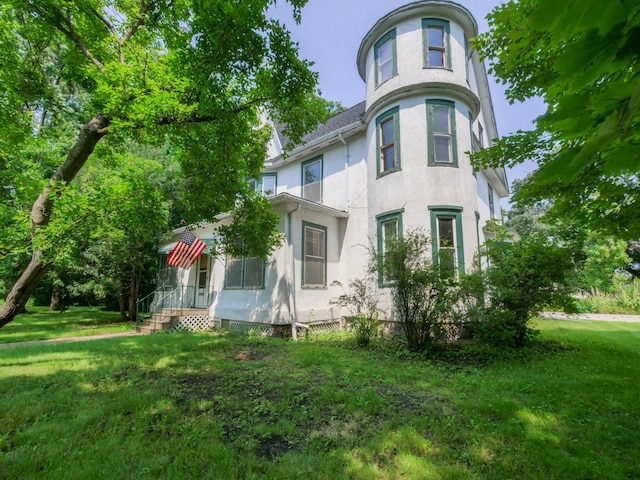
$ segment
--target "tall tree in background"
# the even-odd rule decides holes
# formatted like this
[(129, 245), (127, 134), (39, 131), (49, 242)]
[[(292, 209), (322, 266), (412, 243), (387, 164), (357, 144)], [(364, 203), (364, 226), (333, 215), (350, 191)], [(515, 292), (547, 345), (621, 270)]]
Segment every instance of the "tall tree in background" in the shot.
[(516, 200), (532, 203), (545, 199), (553, 199), (549, 214), (592, 230), (609, 233), (624, 239), (640, 239), (640, 216), (637, 211), (637, 202), (640, 198), (640, 179), (637, 172), (640, 161), (640, 10), (640, 2), (633, 0), (512, 0), (494, 9), (489, 17), (490, 31), (476, 38), (474, 44), (482, 56), (490, 61), (490, 71), (507, 86), (507, 96), (511, 102), (539, 96), (547, 103), (547, 112), (536, 120), (536, 129), (502, 138), (495, 146), (478, 154), (475, 159), (484, 166), (514, 165), (527, 160), (537, 161), (539, 168), (525, 180)]
[[(269, 131), (261, 126), (262, 114), (288, 125), (286, 135), (295, 143), (323, 117), (326, 110), (315, 94), (317, 79), (308, 62), (299, 59), (297, 48), (282, 25), (265, 15), (273, 0), (232, 1), (162, 0), (115, 1), (111, 0), (8, 0), (0, 8), (0, 164), (9, 171), (18, 169), (25, 150), (31, 142), (47, 142), (47, 131), (63, 123), (68, 128), (70, 112), (77, 118), (73, 129), (56, 130), (55, 146), (66, 146), (62, 163), (48, 178), (37, 179), (41, 189), (30, 210), (30, 232), (34, 246), (29, 263), (0, 308), (0, 326), (7, 324), (20, 312), (49, 267), (55, 252), (42, 250), (55, 203), (92, 155), (108, 156), (124, 146), (130, 138), (144, 142), (163, 142), (168, 138), (176, 148), (188, 188), (184, 194), (186, 222), (207, 220), (226, 210), (235, 214), (233, 227), (223, 232), (230, 249), (236, 248), (265, 255), (277, 236), (276, 220), (267, 203), (248, 190), (246, 178), (261, 173)], [(250, 229), (263, 232), (240, 244), (236, 238)], [(306, 0), (287, 0), (293, 6), (296, 20)], [(16, 175), (2, 186), (10, 190), (20, 178)]]

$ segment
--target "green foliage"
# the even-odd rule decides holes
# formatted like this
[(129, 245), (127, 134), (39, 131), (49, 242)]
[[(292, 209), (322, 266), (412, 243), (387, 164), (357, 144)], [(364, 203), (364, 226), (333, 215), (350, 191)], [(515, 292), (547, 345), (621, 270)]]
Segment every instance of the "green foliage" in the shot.
[[(491, 357), (460, 345), (455, 356), (433, 362), (402, 350), (357, 349), (338, 336), (315, 336), (306, 341), (293, 342), (228, 334), (155, 335), (0, 350), (0, 391), (11, 393), (0, 396), (0, 468), (6, 478), (107, 479), (117, 478), (332, 479), (352, 478), (533, 479), (633, 478), (640, 469), (640, 458), (636, 455), (640, 434), (634, 422), (640, 415), (639, 351), (640, 323), (540, 321), (543, 341), (535, 348), (514, 352), (492, 351)], [(28, 317), (38, 327), (65, 324), (64, 318), (78, 310), (74, 308), (63, 314), (46, 312)], [(91, 323), (90, 310), (85, 321)]]
[(474, 44), (482, 56), (490, 60), (492, 73), (508, 86), (507, 95), (511, 101), (541, 96), (548, 105), (546, 114), (537, 119), (535, 131), (517, 133), (499, 140), (495, 146), (476, 155), (474, 160), (483, 165), (513, 164), (535, 159), (540, 167), (526, 181), (517, 197), (518, 201), (533, 203), (545, 199), (554, 199), (549, 212), (553, 217), (572, 221), (577, 225), (627, 238), (640, 238), (640, 223), (635, 211), (640, 184), (636, 173), (640, 155), (637, 145), (640, 140), (640, 53), (637, 48), (640, 38), (640, 5), (636, 2), (599, 0), (558, 2), (554, 0), (523, 0), (509, 2), (498, 7), (489, 15), (490, 31), (476, 38)]
[(596, 292), (592, 292), (581, 295), (576, 301), (577, 310), (581, 313), (625, 314), (630, 315), (635, 315), (640, 314), (640, 290), (637, 280), (629, 280), (628, 275), (618, 274), (613, 277), (610, 293)]
[(493, 344), (521, 348), (533, 332), (529, 327), (529, 322), (543, 307), (554, 307), (569, 311), (573, 310), (570, 281), (573, 270), (572, 252), (569, 248), (560, 246), (545, 236), (538, 235), (526, 237), (517, 242), (508, 241), (503, 238), (488, 241), (482, 252), (489, 264), (485, 269), (487, 304), (484, 314), (484, 321), (479, 324), (477, 333), (480, 339)]
[(404, 330), (410, 350), (423, 350), (432, 348), (437, 342), (447, 339), (456, 325), (452, 317), (458, 298), (457, 283), (447, 275), (443, 275), (437, 267), (432, 264), (430, 255), (431, 239), (422, 229), (417, 228), (407, 232), (401, 237), (388, 240), (382, 262), (372, 261), (373, 268), (380, 268), (381, 263), (384, 272), (394, 281), (390, 287), (396, 318)]
[[(369, 272), (369, 276), (364, 279), (355, 279), (349, 283), (349, 291), (341, 295), (336, 299), (332, 300), (330, 304), (349, 309), (350, 313), (346, 318), (348, 328), (355, 332), (357, 345), (363, 347), (369, 345), (372, 338), (376, 337), (378, 333), (379, 299), (379, 293), (375, 287), (376, 283), (374, 275), (374, 272)], [(336, 281), (332, 284), (342, 286), (340, 282)]]
[(597, 292), (610, 293), (615, 290), (620, 280), (617, 275), (621, 274), (628, 279), (629, 275), (625, 272), (630, 260), (626, 252), (627, 243), (613, 238), (589, 235), (582, 250), (584, 258), (577, 266), (577, 287), (584, 291), (593, 293)]

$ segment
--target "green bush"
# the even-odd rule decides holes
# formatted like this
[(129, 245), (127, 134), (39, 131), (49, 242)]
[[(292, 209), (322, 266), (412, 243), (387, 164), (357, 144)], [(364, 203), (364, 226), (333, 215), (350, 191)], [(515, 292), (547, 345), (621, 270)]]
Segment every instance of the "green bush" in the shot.
[(566, 311), (576, 311), (571, 294), (570, 280), (573, 270), (572, 251), (555, 243), (547, 237), (540, 235), (532, 235), (514, 243), (503, 237), (486, 243), (484, 251), (489, 264), (485, 271), (487, 294), (487, 305), (484, 312), (484, 321), (479, 324), (477, 334), (480, 339), (492, 344), (501, 346), (522, 347), (534, 332), (528, 326), (529, 320), (546, 307), (559, 308)]
[(376, 311), (373, 316), (369, 316), (363, 313), (362, 313), (346, 318), (348, 328), (354, 332), (356, 337), (356, 344), (361, 347), (365, 347), (369, 345), (372, 339), (377, 337), (378, 333), (378, 314)]
[(459, 326), (454, 315), (458, 301), (459, 288), (456, 281), (432, 263), (430, 257), (431, 239), (422, 229), (415, 229), (408, 232), (402, 237), (388, 240), (382, 261), (376, 264), (382, 264), (385, 273), (392, 279), (391, 292), (396, 315), (404, 331), (409, 349), (417, 351), (430, 349), (438, 342), (449, 338), (457, 333)]

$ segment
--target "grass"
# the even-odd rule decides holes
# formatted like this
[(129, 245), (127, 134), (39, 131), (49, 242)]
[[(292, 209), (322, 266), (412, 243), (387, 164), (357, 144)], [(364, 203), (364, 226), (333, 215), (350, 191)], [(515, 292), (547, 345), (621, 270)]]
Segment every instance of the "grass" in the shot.
[(539, 320), (540, 344), (525, 351), (505, 354), (471, 347), (447, 350), (434, 361), (406, 354), (389, 344), (374, 343), (369, 349), (355, 349), (353, 337), (326, 335), (293, 342), (228, 334), (165, 334), (0, 350), (0, 479), (109, 479), (113, 478), (312, 479), (627, 479), (640, 477), (640, 387), (637, 374), (640, 368), (640, 323), (566, 322)]
[(48, 307), (37, 307), (29, 305), (27, 309), (28, 313), (20, 314), (10, 323), (0, 329), (0, 343), (18, 342), (93, 335), (105, 333), (113, 333), (133, 330), (134, 326), (132, 322), (123, 322), (119, 312), (101, 310), (97, 307), (71, 307), (64, 312), (50, 311)]

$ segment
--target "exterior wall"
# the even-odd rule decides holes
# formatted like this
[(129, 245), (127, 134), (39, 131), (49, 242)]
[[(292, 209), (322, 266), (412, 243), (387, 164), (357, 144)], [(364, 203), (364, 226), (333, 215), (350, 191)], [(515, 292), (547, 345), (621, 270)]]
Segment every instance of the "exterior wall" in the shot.
[[(467, 153), (482, 145), (489, 146), (497, 134), (485, 70), (475, 54), (465, 55), (465, 38), (472, 38), (477, 32), (477, 25), (466, 9), (452, 2), (433, 0), (413, 3), (392, 12), (378, 21), (365, 37), (358, 53), (358, 66), (366, 86), (366, 110), (359, 128), (345, 127), (344, 136), (336, 130), (331, 138), (320, 137), (287, 159), (281, 157), (282, 148), (276, 137), (268, 149), (273, 156), (265, 163), (269, 173), (277, 173), (277, 195), (287, 194), (275, 207), (282, 219), (280, 228), (288, 240), (270, 258), (265, 269), (264, 289), (225, 289), (225, 258), (216, 259), (210, 277), (210, 315), (218, 319), (285, 325), (293, 321), (305, 323), (338, 319), (344, 313), (329, 303), (344, 292), (350, 281), (364, 276), (369, 259), (369, 245), (377, 248), (378, 217), (386, 213), (401, 211), (403, 232), (419, 226), (428, 231), (432, 228), (432, 207), (450, 207), (459, 212), (465, 270), (471, 270), (479, 244), (485, 240), (484, 226), (490, 217), (487, 185), (492, 182), (496, 218), (500, 217), (499, 198), (508, 195), (504, 171), (474, 171)], [(429, 165), (427, 101), (444, 100), (454, 103), (457, 166)], [(326, 285), (316, 288), (303, 288), (303, 222), (326, 228)], [(398, 108), (400, 166), (398, 170), (380, 175), (378, 167), (377, 119), (387, 111)], [(449, 46), (451, 63), (448, 68), (427, 68), (423, 61), (423, 17), (449, 20)], [(395, 29), (397, 75), (375, 86), (375, 43), (391, 29)], [(322, 156), (322, 205), (312, 205), (302, 200), (302, 163)], [(389, 319), (393, 316), (388, 288), (380, 291), (381, 306)], [(181, 275), (183, 284), (194, 284), (197, 272), (193, 269)], [(195, 233), (211, 239), (213, 225)], [(482, 142), (477, 138), (480, 124), (483, 128)]]

